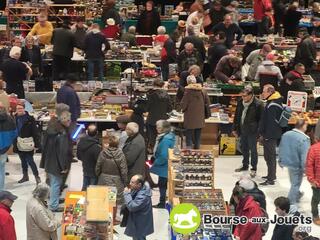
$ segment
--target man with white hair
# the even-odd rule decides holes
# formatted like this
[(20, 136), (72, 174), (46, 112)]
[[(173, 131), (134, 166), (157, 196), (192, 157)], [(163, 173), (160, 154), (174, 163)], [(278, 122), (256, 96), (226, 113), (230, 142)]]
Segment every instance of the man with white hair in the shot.
[(187, 71), (191, 65), (198, 65), (202, 70), (203, 64), (203, 60), (200, 55), (197, 49), (195, 49), (193, 44), (189, 42), (187, 42), (184, 46), (184, 50), (181, 52), (180, 53), (177, 60), (178, 65), (178, 69), (180, 73), (183, 71)]
[(139, 132), (139, 127), (136, 123), (132, 122), (131, 122), (127, 124), (126, 128), (126, 132), (128, 136), (128, 138), (123, 148), (123, 152), (125, 155), (127, 161), (128, 171), (128, 179), (131, 179), (133, 175), (139, 174), (143, 176), (145, 176), (145, 170), (146, 150), (145, 143), (144, 139)]
[(169, 37), (166, 33), (166, 28), (163, 26), (159, 26), (157, 29), (157, 36), (154, 37), (154, 41), (155, 45), (160, 45), (162, 48), (165, 42)]
[(122, 34), (121, 37), (121, 41), (128, 42), (129, 42), (129, 46), (131, 47), (132, 46), (136, 46), (136, 36), (135, 38), (136, 31), (136, 27), (134, 26), (130, 26), (128, 30), (128, 32)]
[(4, 80), (6, 83), (6, 92), (9, 94), (13, 93), (17, 95), (19, 99), (24, 99), (25, 97), (24, 89), (23, 85), (23, 81), (27, 79), (28, 77), (32, 75), (32, 71), (30, 67), (25, 63), (19, 61), (21, 54), (21, 48), (16, 46), (13, 46), (10, 51), (9, 55), (9, 59), (8, 59), (1, 65), (1, 69), (3, 76)]

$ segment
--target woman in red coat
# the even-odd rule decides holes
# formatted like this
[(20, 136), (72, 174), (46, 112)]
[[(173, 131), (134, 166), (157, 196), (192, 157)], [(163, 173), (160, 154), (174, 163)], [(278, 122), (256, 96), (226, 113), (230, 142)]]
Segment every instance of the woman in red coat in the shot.
[(259, 204), (254, 200), (252, 196), (246, 194), (244, 189), (240, 186), (236, 186), (233, 190), (233, 195), (232, 195), (234, 199), (237, 204), (236, 212), (236, 216), (243, 216), (247, 217), (248, 221), (245, 225), (240, 224), (236, 225), (234, 232), (236, 239), (243, 240), (262, 240), (262, 230), (260, 225), (252, 223), (249, 220), (255, 217), (261, 217), (262, 215)]

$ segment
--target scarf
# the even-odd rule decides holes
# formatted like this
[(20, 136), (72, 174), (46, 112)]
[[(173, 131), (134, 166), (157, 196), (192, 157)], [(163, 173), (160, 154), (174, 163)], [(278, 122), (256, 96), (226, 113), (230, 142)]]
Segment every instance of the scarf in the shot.
[(168, 133), (160, 133), (162, 134), (158, 134), (157, 136), (155, 145), (153, 151), (153, 155), (155, 158), (155, 154), (160, 141), (162, 138), (163, 137)]
[(244, 107), (241, 118), (241, 125), (243, 125), (248, 109), (251, 103), (253, 102), (254, 98), (253, 96), (252, 99), (248, 102), (247, 103), (243, 101), (243, 103), (242, 101)]

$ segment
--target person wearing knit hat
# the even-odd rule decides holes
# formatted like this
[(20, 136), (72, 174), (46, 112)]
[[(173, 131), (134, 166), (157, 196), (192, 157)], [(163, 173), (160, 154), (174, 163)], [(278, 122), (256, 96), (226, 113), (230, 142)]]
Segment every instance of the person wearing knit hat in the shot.
[(44, 168), (49, 177), (50, 185), (50, 199), (48, 204), (50, 209), (54, 212), (62, 212), (63, 208), (59, 206), (59, 198), (61, 191), (61, 187), (64, 186), (64, 182), (67, 177), (67, 173), (69, 172), (73, 156), (72, 151), (73, 147), (73, 143), (70, 137), (71, 114), (69, 111), (69, 106), (61, 103), (56, 105), (56, 117), (54, 117), (49, 121), (47, 129), (45, 134), (43, 148), (42, 156), (40, 164), (40, 168)]

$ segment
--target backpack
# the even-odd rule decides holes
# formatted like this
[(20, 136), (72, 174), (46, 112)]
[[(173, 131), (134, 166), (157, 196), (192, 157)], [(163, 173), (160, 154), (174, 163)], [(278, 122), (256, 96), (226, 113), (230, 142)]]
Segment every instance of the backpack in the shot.
[(271, 106), (275, 106), (281, 109), (282, 111), (280, 116), (278, 120), (276, 118), (275, 120), (278, 125), (282, 128), (288, 127), (288, 123), (290, 118), (291, 118), (292, 114), (292, 110), (291, 108), (287, 106), (283, 106), (277, 103), (271, 102), (268, 106), (269, 109)]

